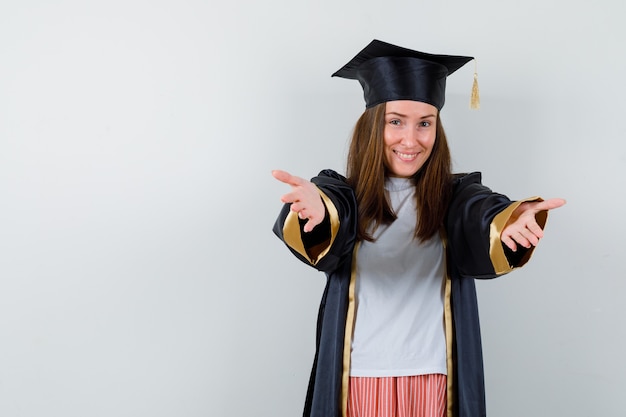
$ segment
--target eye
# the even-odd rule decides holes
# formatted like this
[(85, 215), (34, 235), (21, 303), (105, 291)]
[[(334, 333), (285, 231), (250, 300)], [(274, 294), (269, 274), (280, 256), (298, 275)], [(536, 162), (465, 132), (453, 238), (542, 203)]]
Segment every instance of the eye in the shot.
[(388, 122), (393, 125), (398, 126), (402, 123), (401, 122), (399, 119), (393, 119)]
[(431, 126), (431, 122), (429, 121), (423, 121), (419, 123), (420, 127), (429, 127)]

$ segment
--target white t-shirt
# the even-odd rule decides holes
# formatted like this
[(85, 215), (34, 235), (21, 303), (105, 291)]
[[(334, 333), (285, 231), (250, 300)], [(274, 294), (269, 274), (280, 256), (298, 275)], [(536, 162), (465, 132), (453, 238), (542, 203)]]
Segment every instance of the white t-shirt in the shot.
[(352, 345), (350, 375), (375, 377), (420, 375), (433, 373), (446, 374), (446, 350), (443, 309), (444, 303), (444, 260), (443, 245), (438, 235), (422, 244), (414, 238), (416, 210), (413, 186), (410, 179), (398, 178), (389, 178), (386, 183), (392, 207), (398, 218), (393, 223), (378, 228), (374, 234), (375, 242), (363, 241), (357, 255), (356, 274), (356, 317)]

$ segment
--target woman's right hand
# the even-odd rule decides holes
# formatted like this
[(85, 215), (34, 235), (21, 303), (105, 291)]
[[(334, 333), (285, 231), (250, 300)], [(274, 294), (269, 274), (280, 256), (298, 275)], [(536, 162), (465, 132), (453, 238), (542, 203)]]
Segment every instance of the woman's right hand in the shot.
[(298, 214), (300, 219), (308, 219), (303, 228), (304, 232), (310, 232), (319, 224), (324, 220), (326, 210), (321, 198), (318, 188), (311, 182), (302, 178), (292, 175), (287, 172), (279, 170), (273, 170), (272, 175), (278, 180), (291, 186), (291, 192), (286, 194), (281, 197), (282, 202), (291, 204), (290, 209)]

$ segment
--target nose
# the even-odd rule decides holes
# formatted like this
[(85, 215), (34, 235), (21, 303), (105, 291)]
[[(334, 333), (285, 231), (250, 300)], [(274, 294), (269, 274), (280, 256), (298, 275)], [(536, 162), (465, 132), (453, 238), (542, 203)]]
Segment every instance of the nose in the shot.
[(407, 129), (404, 134), (401, 141), (402, 145), (409, 147), (413, 147), (419, 143), (419, 138), (418, 133), (416, 129)]

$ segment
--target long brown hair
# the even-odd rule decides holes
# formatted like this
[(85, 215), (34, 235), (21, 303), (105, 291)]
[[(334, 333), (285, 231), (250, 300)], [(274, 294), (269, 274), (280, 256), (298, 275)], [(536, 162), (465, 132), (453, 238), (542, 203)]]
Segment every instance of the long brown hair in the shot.
[[(373, 241), (372, 233), (379, 225), (391, 223), (397, 218), (391, 207), (384, 188), (385, 180), (389, 173), (385, 165), (384, 150), (384, 133), (386, 105), (383, 103), (365, 110), (356, 123), (349, 149), (347, 161), (347, 181), (355, 191), (358, 209), (357, 236), (359, 240)], [(436, 129), (436, 137), (430, 157), (412, 178), (416, 188), (417, 221), (415, 231), (415, 237), (422, 241), (429, 239), (441, 230), (451, 194), (452, 181), (451, 166), (451, 157), (446, 137), (439, 114), (437, 114)]]

